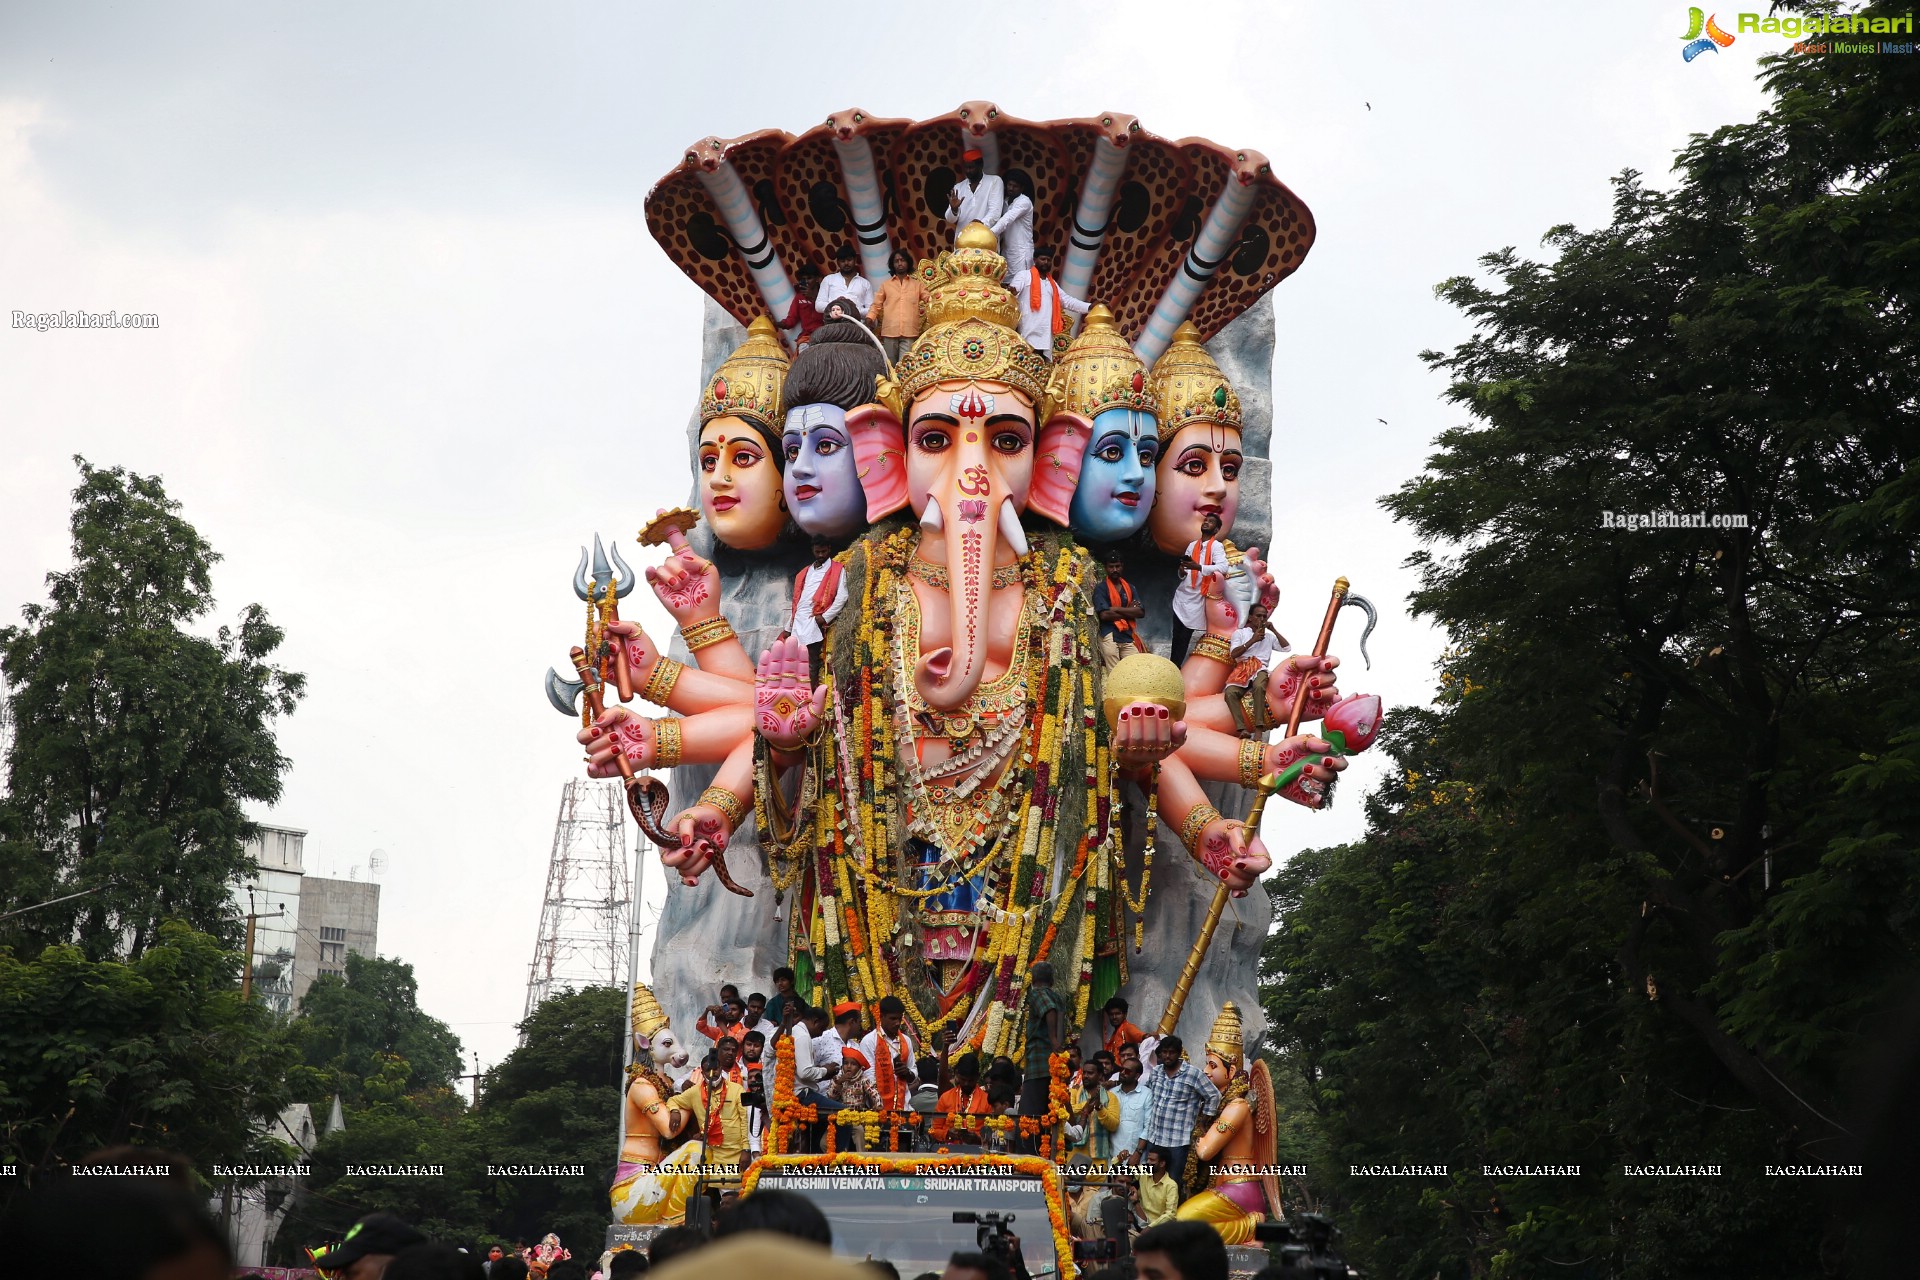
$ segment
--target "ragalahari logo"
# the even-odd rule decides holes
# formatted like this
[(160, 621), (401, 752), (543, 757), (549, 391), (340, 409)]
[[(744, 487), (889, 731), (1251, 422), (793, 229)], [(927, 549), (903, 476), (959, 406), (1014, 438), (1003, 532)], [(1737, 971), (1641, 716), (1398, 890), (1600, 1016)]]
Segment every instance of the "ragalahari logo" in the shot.
[(1683, 59), (1689, 63), (1697, 56), (1705, 52), (1726, 48), (1734, 43), (1734, 36), (1721, 29), (1714, 20), (1717, 15), (1709, 15), (1696, 6), (1688, 9), (1689, 16), (1688, 29), (1681, 39), (1687, 42), (1682, 49)]

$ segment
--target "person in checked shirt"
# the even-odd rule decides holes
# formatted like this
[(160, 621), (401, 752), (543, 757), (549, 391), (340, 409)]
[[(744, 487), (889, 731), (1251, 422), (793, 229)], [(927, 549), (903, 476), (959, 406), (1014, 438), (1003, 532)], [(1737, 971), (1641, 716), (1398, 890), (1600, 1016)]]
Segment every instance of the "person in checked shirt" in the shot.
[(1215, 1114), (1222, 1108), (1222, 1097), (1218, 1089), (1199, 1068), (1184, 1060), (1184, 1048), (1178, 1036), (1170, 1035), (1161, 1038), (1154, 1052), (1158, 1065), (1152, 1077), (1153, 1098), (1145, 1131), (1145, 1146), (1159, 1151), (1165, 1157), (1170, 1174), (1183, 1184), (1182, 1195), (1186, 1194), (1183, 1178), (1194, 1128), (1201, 1115)]

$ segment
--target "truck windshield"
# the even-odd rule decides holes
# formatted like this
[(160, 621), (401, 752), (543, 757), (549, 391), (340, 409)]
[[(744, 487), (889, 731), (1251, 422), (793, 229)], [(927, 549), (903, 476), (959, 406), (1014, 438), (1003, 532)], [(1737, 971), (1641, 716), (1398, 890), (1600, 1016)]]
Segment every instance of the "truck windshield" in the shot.
[(1044, 1187), (1039, 1178), (979, 1175), (972, 1171), (912, 1176), (845, 1175), (826, 1170), (767, 1170), (762, 1173), (755, 1191), (780, 1188), (806, 1196), (824, 1212), (832, 1224), (835, 1253), (844, 1257), (891, 1261), (903, 1277), (943, 1270), (952, 1253), (980, 1249), (974, 1224), (953, 1222), (955, 1211), (1013, 1214), (1012, 1233), (1019, 1237), (1026, 1268), (1034, 1278), (1058, 1274)]

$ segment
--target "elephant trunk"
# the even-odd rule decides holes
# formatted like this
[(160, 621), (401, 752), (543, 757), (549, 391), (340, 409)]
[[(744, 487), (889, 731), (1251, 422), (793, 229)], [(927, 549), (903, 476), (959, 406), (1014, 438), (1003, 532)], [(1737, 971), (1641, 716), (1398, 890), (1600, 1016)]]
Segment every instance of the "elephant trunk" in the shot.
[[(966, 701), (981, 684), (986, 667), (995, 557), (1003, 538), (1017, 554), (1025, 554), (1026, 544), (1012, 500), (1001, 493), (975, 497), (950, 492), (944, 499), (930, 498), (922, 524), (932, 530), (943, 530), (949, 583), (949, 645), (923, 654), (914, 672), (915, 689), (931, 708), (951, 711)], [(997, 507), (996, 518), (987, 517)]]

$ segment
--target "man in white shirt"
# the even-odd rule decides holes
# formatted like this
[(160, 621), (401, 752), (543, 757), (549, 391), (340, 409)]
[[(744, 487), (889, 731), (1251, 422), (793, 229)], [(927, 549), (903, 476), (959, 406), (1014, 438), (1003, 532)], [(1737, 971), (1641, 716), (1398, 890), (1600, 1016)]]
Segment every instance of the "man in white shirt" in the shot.
[[(918, 1059), (917, 1049), (905, 1024), (905, 1005), (899, 998), (889, 995), (879, 1001), (879, 1023), (859, 1042), (869, 1064), (865, 1075), (881, 1094), (883, 1104), (890, 1109), (904, 1108), (915, 1082), (914, 1065)], [(893, 1060), (893, 1096), (889, 1097), (887, 1088), (882, 1085), (879, 1073), (882, 1052)]]
[(1043, 245), (1033, 250), (1033, 268), (1012, 278), (1011, 285), (1016, 297), (1019, 330), (1023, 341), (1050, 362), (1055, 356), (1055, 337), (1064, 337), (1068, 329), (1063, 312), (1083, 315), (1090, 309), (1091, 303), (1066, 295), (1052, 278), (1054, 255), (1051, 247)]
[(1138, 1058), (1131, 1057), (1120, 1069), (1118, 1086), (1111, 1091), (1119, 1103), (1120, 1119), (1112, 1138), (1112, 1160), (1117, 1163), (1134, 1163), (1139, 1160), (1147, 1119), (1152, 1103), (1151, 1088), (1143, 1081), (1143, 1068)]
[(1194, 634), (1206, 630), (1205, 603), (1209, 595), (1217, 599), (1223, 591), (1228, 566), (1225, 545), (1219, 537), (1221, 523), (1218, 514), (1209, 511), (1202, 519), (1201, 537), (1187, 545), (1178, 575), (1173, 601), (1175, 624), (1171, 658), (1176, 665), (1184, 663)]
[(1249, 609), (1247, 624), (1234, 632), (1230, 639), (1230, 671), (1224, 695), (1238, 735), (1263, 734), (1273, 727), (1273, 718), (1265, 703), (1269, 676), (1268, 667), (1276, 654), (1286, 649), (1286, 640), (1270, 625), (1268, 609), (1256, 601)]
[(859, 272), (856, 252), (851, 245), (842, 245), (836, 252), (836, 270), (822, 281), (815, 300), (815, 309), (823, 316), (827, 316), (832, 302), (839, 298), (848, 298), (857, 308), (857, 315), (864, 317), (873, 304), (873, 288), (871, 282)]
[(1033, 242), (1033, 223), (1032, 180), (1024, 171), (1016, 168), (1008, 171), (1002, 178), (1007, 200), (999, 220), (989, 224), (999, 241), (999, 251), (1006, 261), (1007, 267), (1005, 279), (1009, 284), (1031, 269), (1034, 255)]
[(1000, 220), (1005, 209), (1006, 200), (1002, 178), (984, 173), (984, 154), (975, 148), (963, 152), (964, 179), (952, 189), (945, 219), (954, 226), (956, 245), (960, 234), (971, 222), (982, 222), (990, 228)]
[(813, 563), (796, 575), (791, 618), (786, 634), (808, 647), (811, 681), (816, 687), (820, 682), (824, 637), (823, 628), (834, 620), (845, 606), (848, 594), (842, 566), (832, 559), (833, 547), (827, 539), (816, 537), (812, 543)]

